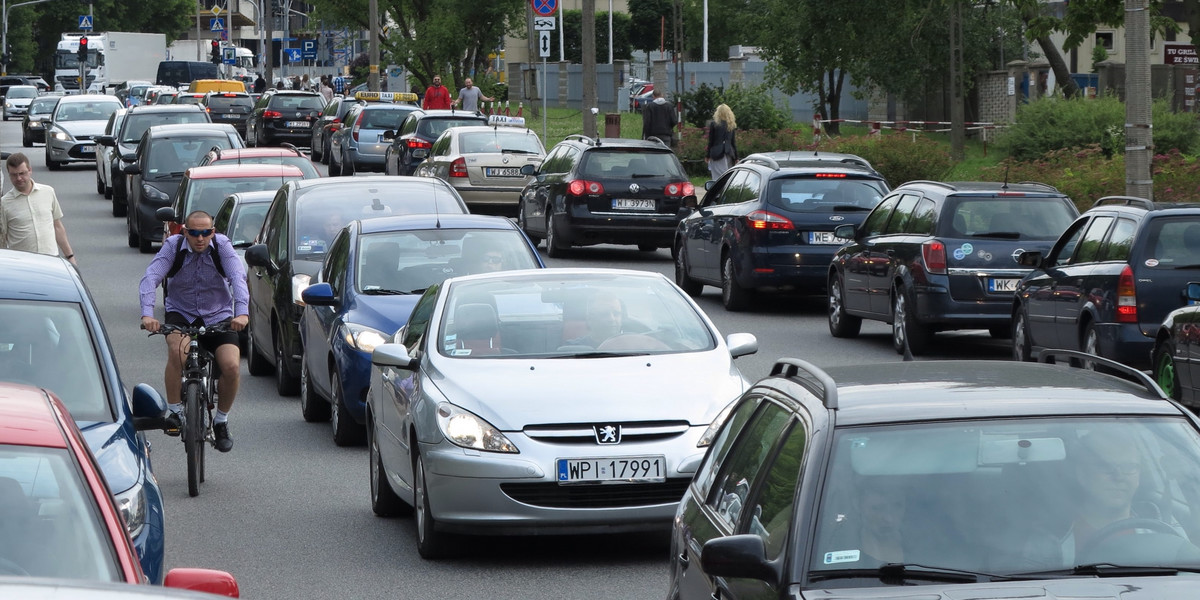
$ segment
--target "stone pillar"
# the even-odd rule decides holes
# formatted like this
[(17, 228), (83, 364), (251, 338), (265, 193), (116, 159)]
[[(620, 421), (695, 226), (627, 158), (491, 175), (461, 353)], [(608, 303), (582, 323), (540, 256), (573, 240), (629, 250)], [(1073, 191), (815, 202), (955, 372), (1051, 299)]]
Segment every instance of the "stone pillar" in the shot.
[(669, 88), (669, 79), (668, 70), (673, 61), (662, 59), (652, 61), (650, 80), (655, 89), (666, 90)]
[(1021, 60), (1008, 61), (1007, 65), (1009, 76), (1013, 77), (1015, 86), (1013, 99), (1014, 103), (1014, 114), (1015, 108), (1023, 99), (1021, 89), (1022, 80), (1027, 77), (1029, 69), (1029, 62)]
[(739, 85), (743, 84), (745, 80), (744, 70), (747, 59), (744, 57), (739, 57), (737, 58), (730, 58), (728, 63), (729, 67), (729, 85), (731, 86), (736, 84)]

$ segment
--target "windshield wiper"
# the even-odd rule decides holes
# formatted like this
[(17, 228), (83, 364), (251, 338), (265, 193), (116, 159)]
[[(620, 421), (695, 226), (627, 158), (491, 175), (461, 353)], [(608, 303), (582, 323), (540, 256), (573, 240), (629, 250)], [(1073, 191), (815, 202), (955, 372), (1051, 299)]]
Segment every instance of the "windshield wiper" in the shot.
[(516, 149), (504, 148), (500, 151), (503, 153), (528, 154), (537, 154), (537, 152), (528, 150), (520, 149)]
[(1153, 576), (1172, 576), (1182, 572), (1194, 573), (1200, 571), (1197, 567), (1115, 565), (1110, 563), (1093, 563), (1062, 569), (1016, 573), (1005, 577), (1012, 580), (1026, 580), (1045, 579), (1053, 577), (1072, 577), (1083, 576), (1102, 577)]
[(361, 293), (368, 295), (407, 295), (411, 293), (409, 292), (399, 290), (389, 289), (366, 289)]
[(574, 352), (545, 356), (545, 358), (600, 358), (613, 357), (642, 356), (649, 355), (649, 352), (624, 352), (602, 351), (586, 351), (584, 352)]
[(872, 210), (872, 208), (870, 208), (854, 205), (837, 205), (832, 208), (836, 212), (866, 212)]
[(631, 178), (643, 178), (654, 177), (661, 176), (658, 174), (649, 174), (635, 173), (631, 175)]
[(990, 232), (986, 233), (979, 233), (971, 234), (970, 237), (977, 238), (989, 238), (1012, 239), (1019, 239), (1022, 235), (1018, 232)]
[(1004, 579), (1000, 576), (987, 573), (940, 567), (934, 567), (917, 564), (892, 563), (873, 569), (846, 569), (826, 571), (818, 571), (810, 573), (810, 581), (814, 582), (835, 579), (847, 579), (860, 578), (877, 579), (888, 585), (901, 585), (908, 580), (918, 580), (954, 583), (969, 583), (986, 582)]

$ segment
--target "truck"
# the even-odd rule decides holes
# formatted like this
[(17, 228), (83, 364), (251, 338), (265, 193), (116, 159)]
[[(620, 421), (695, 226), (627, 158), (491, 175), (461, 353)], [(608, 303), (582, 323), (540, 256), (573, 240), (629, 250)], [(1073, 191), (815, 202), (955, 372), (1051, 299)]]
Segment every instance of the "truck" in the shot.
[[(220, 64), (220, 75), (224, 78), (235, 79), (252, 85), (256, 77), (256, 57), (250, 49), (233, 45), (227, 42), (221, 42), (222, 56), (230, 51), (234, 52), (235, 65)], [(168, 60), (177, 61), (211, 61), (211, 39), (202, 40), (177, 40), (168, 47)]]
[(122, 82), (130, 80), (152, 80), (156, 74), (158, 63), (166, 59), (166, 38), (163, 33), (101, 32), (97, 33), (64, 33), (57, 45), (55, 56), (54, 87), (55, 91), (71, 94), (80, 92), (79, 78), (80, 72), (78, 56), (79, 41), (81, 37), (88, 37), (87, 81), (84, 88), (89, 93), (103, 93), (108, 89)]

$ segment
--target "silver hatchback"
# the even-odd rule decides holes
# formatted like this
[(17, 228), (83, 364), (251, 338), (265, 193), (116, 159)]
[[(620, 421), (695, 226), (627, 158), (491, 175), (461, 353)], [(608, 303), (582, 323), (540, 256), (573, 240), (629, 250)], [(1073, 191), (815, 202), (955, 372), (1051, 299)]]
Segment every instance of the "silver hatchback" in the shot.
[(60, 99), (55, 108), (46, 131), (45, 161), (49, 170), (57, 170), (65, 163), (79, 161), (94, 161), (96, 157), (96, 136), (102, 135), (112, 113), (123, 107), (121, 101), (113, 96), (94, 94), (64, 96)]

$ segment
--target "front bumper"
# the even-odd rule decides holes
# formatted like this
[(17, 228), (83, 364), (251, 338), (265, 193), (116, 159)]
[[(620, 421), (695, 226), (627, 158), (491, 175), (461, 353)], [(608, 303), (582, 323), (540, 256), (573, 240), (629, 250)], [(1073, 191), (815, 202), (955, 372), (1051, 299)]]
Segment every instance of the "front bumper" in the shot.
[(53, 160), (60, 162), (85, 161), (94, 161), (96, 157), (96, 143), (92, 140), (80, 140), (70, 141), (57, 139), (52, 135), (48, 135), (46, 143), (47, 152)]

